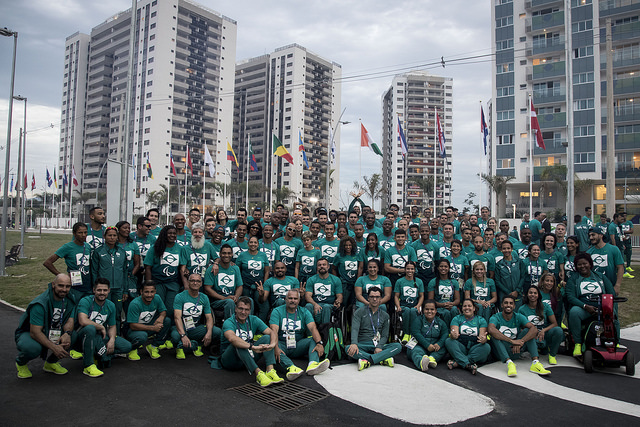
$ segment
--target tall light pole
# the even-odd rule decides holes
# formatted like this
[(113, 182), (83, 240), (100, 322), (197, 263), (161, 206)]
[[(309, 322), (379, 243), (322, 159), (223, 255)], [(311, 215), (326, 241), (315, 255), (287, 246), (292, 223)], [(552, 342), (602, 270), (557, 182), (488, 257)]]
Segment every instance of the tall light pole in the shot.
[(19, 202), (18, 206), (19, 206), (18, 210), (20, 214), (21, 230), (21, 239), (20, 241), (21, 245), (19, 257), (21, 258), (25, 258), (24, 251), (24, 238), (26, 225), (25, 221), (26, 217), (25, 205), (26, 201), (25, 194), (26, 188), (22, 175), (26, 175), (25, 163), (26, 155), (26, 141), (27, 131), (26, 124), (27, 102), (27, 98), (18, 95), (13, 97), (14, 100), (20, 101), (24, 101), (24, 122), (22, 136), (22, 142), (21, 155), (18, 160), (19, 164), (18, 170), (21, 171), (20, 175), (20, 180), (18, 180), (22, 185), (22, 195), (18, 198)]
[(335, 127), (335, 131), (332, 127), (330, 142), (329, 140), (328, 153), (327, 164), (326, 177), (325, 200), (327, 211), (331, 210), (330, 209), (330, 176), (332, 160), (332, 156), (331, 151), (334, 141), (336, 133), (340, 124), (349, 124), (349, 121), (341, 121), (342, 117), (347, 108), (345, 107), (339, 117)]
[(17, 41), (18, 33), (5, 28), (0, 29), (0, 35), (14, 38), (12, 68), (10, 83), (9, 108), (8, 113), (7, 139), (5, 157), (5, 169), (3, 191), (4, 189), (2, 213), (2, 224), (0, 236), (0, 276), (6, 276), (5, 264), (6, 242), (6, 232), (8, 216), (8, 182), (10, 158), (11, 127), (12, 121), (12, 112), (14, 91), (15, 69), (16, 59)]

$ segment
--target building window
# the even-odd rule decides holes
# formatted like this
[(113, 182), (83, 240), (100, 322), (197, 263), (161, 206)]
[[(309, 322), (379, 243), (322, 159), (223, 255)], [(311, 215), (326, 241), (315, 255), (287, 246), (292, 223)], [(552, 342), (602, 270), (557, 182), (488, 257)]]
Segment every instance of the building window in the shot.
[(574, 111), (587, 110), (595, 109), (594, 108), (594, 99), (586, 99), (582, 100), (578, 100), (574, 101)]
[(595, 152), (590, 152), (588, 153), (575, 153), (574, 156), (574, 163), (576, 164), (595, 163)]
[(516, 117), (515, 116), (514, 110), (509, 110), (507, 111), (498, 111), (496, 114), (496, 121), (512, 120)]
[(588, 46), (586, 47), (578, 48), (574, 49), (574, 58), (579, 58), (593, 56), (593, 46)]
[(591, 30), (593, 29), (592, 20), (583, 20), (585, 21), (574, 22), (572, 25), (572, 32), (575, 33)]
[(498, 64), (496, 74), (500, 74), (504, 73), (513, 72), (514, 70), (514, 63), (507, 63), (503, 64)]
[(594, 73), (592, 72), (587, 72), (583, 73), (573, 74), (573, 82), (574, 84), (578, 84), (592, 82), (594, 81)]
[(496, 44), (496, 50), (498, 51), (513, 48), (514, 44), (513, 39), (509, 39), (507, 40), (497, 41)]
[(514, 136), (513, 134), (510, 134), (506, 135), (498, 135), (498, 145), (500, 145), (513, 144), (514, 140)]
[(574, 137), (591, 136), (595, 135), (595, 127), (593, 126), (576, 126), (578, 127), (574, 127)]
[(498, 159), (496, 162), (496, 168), (499, 169), (504, 169), (513, 168), (514, 166), (514, 159)]
[(497, 97), (502, 97), (507, 96), (514, 95), (514, 87), (512, 86), (508, 86), (506, 87), (501, 87), (497, 88)]
[(507, 26), (513, 25), (513, 16), (509, 16), (507, 17), (496, 19), (496, 28), (499, 28)]

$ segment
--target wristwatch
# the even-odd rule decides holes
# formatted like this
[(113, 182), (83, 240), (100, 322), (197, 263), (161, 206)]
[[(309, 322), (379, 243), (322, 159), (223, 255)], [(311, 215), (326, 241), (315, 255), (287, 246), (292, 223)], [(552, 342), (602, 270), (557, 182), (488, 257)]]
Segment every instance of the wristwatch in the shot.
[(317, 344), (315, 345), (319, 345), (324, 346), (324, 344), (322, 340), (319, 341), (315, 343)]
[(72, 331), (70, 330), (66, 330), (68, 331), (64, 331), (64, 334), (68, 334), (70, 336), (72, 335)]
[(186, 334), (180, 334), (180, 338), (182, 338), (186, 336)]

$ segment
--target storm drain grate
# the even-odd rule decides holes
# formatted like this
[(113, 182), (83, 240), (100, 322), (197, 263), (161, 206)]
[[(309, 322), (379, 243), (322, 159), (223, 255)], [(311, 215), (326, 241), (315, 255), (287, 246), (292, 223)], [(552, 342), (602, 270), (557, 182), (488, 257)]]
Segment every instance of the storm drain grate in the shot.
[(227, 390), (235, 391), (271, 406), (282, 412), (297, 409), (306, 405), (325, 399), (329, 394), (291, 383), (286, 383), (265, 388), (261, 387), (255, 383), (245, 385), (231, 388)]

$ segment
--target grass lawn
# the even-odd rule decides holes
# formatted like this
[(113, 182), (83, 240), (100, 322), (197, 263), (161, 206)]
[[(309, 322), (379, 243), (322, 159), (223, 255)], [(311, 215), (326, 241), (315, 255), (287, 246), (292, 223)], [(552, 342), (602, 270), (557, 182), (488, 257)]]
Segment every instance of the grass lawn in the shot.
[[(49, 234), (43, 233), (40, 238), (30, 238), (30, 236), (41, 236), (35, 232), (25, 234), (25, 254), (28, 258), (22, 259), (13, 266), (7, 268), (8, 277), (0, 277), (0, 298), (17, 306), (26, 307), (33, 298), (45, 290), (47, 285), (55, 277), (41, 264), (62, 245), (70, 241), (72, 237), (71, 233), (67, 234)], [(621, 325), (625, 326), (640, 323), (640, 268), (640, 264), (632, 264), (632, 268), (636, 270), (634, 279), (623, 279), (621, 296), (627, 297), (630, 301), (619, 304), (619, 313)], [(7, 249), (20, 241), (20, 232), (7, 231)], [(66, 270), (63, 260), (58, 260), (55, 266), (61, 271)]]

